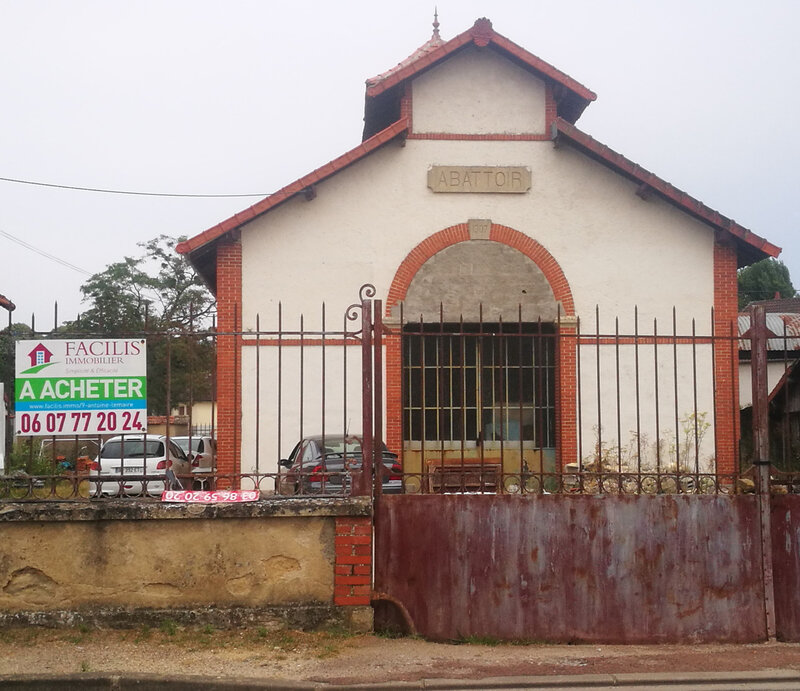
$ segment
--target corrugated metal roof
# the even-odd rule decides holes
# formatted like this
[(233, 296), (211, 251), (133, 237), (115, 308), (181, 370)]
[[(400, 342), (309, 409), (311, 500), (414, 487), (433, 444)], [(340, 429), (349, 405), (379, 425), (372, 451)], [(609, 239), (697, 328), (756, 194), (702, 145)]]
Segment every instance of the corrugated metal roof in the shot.
[[(792, 313), (766, 313), (766, 323), (768, 330), (779, 338), (769, 338), (767, 342), (767, 351), (800, 351), (800, 314)], [(738, 319), (739, 349), (747, 351), (751, 350), (750, 339), (740, 338), (750, 329), (750, 314), (739, 314)]]

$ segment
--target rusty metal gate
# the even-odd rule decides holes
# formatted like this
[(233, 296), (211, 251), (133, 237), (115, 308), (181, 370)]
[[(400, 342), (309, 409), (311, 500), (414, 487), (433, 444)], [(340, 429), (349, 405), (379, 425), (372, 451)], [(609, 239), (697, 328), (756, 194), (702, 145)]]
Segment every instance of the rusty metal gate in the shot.
[[(433, 328), (437, 385), (422, 386), (421, 398), (413, 400), (413, 371), (425, 354), (403, 353), (403, 443), (405, 492), (396, 496), (381, 494), (380, 482), (375, 484), (374, 596), (377, 627), (411, 630), (436, 639), (486, 638), (572, 642), (757, 641), (776, 636), (797, 639), (800, 603), (792, 585), (800, 567), (796, 544), (800, 544), (800, 503), (797, 496), (782, 497), (785, 520), (770, 519), (770, 484), (794, 492), (794, 479), (771, 480), (767, 442), (765, 369), (754, 354), (767, 351), (763, 313), (757, 314), (752, 331), (754, 362), (754, 465), (744, 473), (737, 466), (725, 474), (705, 462), (702, 448), (711, 448), (719, 460), (726, 435), (736, 435), (737, 415), (724, 430), (725, 412), (715, 406), (711, 423), (697, 406), (703, 395), (698, 363), (705, 356), (719, 373), (717, 358), (739, 347), (737, 332), (702, 337), (677, 333), (661, 342), (655, 333), (631, 336), (592, 334), (581, 341), (580, 325), (565, 338), (561, 329), (527, 328), (554, 341), (549, 358), (556, 364), (572, 353), (578, 374), (578, 417), (551, 411), (561, 427), (550, 435), (564, 442), (572, 424), (577, 455), (546, 464), (544, 438), (550, 409), (566, 401), (532, 397), (533, 431), (526, 439), (522, 424), (511, 434), (507, 423), (522, 406), (522, 397), (493, 399), (488, 407), (506, 409), (492, 460), (480, 435), (474, 440), (425, 433), (415, 440), (413, 407), (425, 408), (425, 394), (435, 392), (437, 423), (469, 412), (466, 395), (454, 400), (453, 370), (465, 381), (465, 347), (475, 347), (474, 335), (461, 325)], [(374, 386), (365, 385), (364, 420), (372, 419), (373, 439), (383, 438), (383, 336), (402, 336), (403, 325), (383, 328), (380, 302), (373, 303), (374, 328), (364, 325), (364, 367)], [(624, 423), (620, 351), (626, 347), (636, 363), (636, 424), (640, 426), (632, 444), (624, 445), (618, 431)], [(617, 437), (600, 424), (592, 444), (581, 445), (583, 404), (594, 386), (590, 416), (612, 421)], [(678, 396), (686, 381), (695, 407), (683, 419), (677, 403), (658, 412), (664, 388)], [(671, 445), (657, 439), (649, 461), (641, 427), (651, 424), (663, 428), (674, 425)], [(546, 359), (538, 358), (530, 390), (541, 393), (545, 384), (558, 387), (559, 369), (548, 375)], [(642, 345), (651, 347), (654, 395), (641, 386)], [(610, 406), (600, 383), (601, 367), (608, 367), (600, 347), (610, 348), (613, 386)], [(667, 382), (659, 381), (659, 357), (673, 357)], [(777, 569), (779, 623), (776, 631), (773, 561)], [(581, 365), (596, 376), (587, 389), (580, 381)], [(478, 379), (491, 382), (498, 370), (494, 361), (489, 375), (478, 370)], [(497, 334), (524, 334), (526, 329), (500, 327)], [(782, 541), (773, 556), (772, 533)], [(535, 467), (524, 468), (523, 459), (534, 457)], [(717, 391), (721, 384), (713, 375), (708, 383)], [(648, 407), (639, 403), (649, 395), (656, 400)], [(423, 324), (411, 329), (417, 335), (427, 333)], [(424, 460), (408, 464), (415, 452)], [(690, 375), (678, 371), (688, 363)]]

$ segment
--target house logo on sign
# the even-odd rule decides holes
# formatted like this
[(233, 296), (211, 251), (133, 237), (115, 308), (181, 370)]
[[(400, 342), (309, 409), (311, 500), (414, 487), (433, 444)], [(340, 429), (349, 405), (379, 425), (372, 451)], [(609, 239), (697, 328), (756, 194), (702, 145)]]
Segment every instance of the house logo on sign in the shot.
[(31, 367), (19, 374), (29, 374), (37, 372), (46, 367), (56, 363), (51, 362), (53, 354), (47, 347), (40, 343), (27, 354), (30, 359)]

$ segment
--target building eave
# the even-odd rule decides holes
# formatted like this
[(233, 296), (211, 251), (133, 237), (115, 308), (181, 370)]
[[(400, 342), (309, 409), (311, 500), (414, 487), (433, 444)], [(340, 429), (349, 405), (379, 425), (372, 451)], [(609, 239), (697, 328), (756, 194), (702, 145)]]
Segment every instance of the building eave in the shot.
[(573, 124), (561, 118), (555, 120), (556, 133), (554, 138), (558, 143), (565, 142), (641, 186), (644, 196), (652, 193), (672, 204), (721, 233), (723, 237), (729, 238), (735, 243), (740, 266), (745, 266), (768, 257), (776, 257), (781, 253), (781, 248), (707, 206), (695, 198), (623, 156), (580, 130)]
[(350, 166), (386, 144), (404, 135), (408, 129), (407, 119), (401, 119), (342, 155), (289, 184), (255, 204), (201, 233), (180, 243), (176, 247), (177, 252), (188, 256), (189, 260), (198, 270), (210, 288), (215, 292), (215, 279), (212, 260), (208, 253), (215, 254), (213, 245), (226, 236), (236, 231), (246, 224), (299, 194), (303, 193), (307, 194), (317, 184)]

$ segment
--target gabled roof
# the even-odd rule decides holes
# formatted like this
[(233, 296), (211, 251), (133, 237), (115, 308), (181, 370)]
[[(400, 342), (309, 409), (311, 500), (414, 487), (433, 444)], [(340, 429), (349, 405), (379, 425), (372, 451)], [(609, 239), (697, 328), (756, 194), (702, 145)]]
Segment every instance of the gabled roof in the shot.
[(365, 131), (393, 113), (398, 116), (350, 151), (291, 183), (241, 212), (203, 232), (177, 245), (177, 252), (186, 255), (214, 292), (216, 284), (216, 242), (256, 218), (299, 194), (314, 198), (314, 186), (348, 167), (388, 143), (407, 134), (409, 127), (407, 118), (399, 116), (399, 99), (397, 109), (386, 100), (392, 93), (396, 96), (404, 83), (465, 46), (473, 44), (494, 49), (546, 79), (553, 85), (558, 104), (558, 115), (553, 122), (552, 140), (557, 144), (566, 143), (625, 177), (640, 184), (637, 193), (643, 197), (658, 196), (714, 229), (735, 243), (739, 265), (743, 266), (780, 253), (779, 248), (604, 145), (575, 127), (574, 122), (589, 102), (595, 99), (595, 94), (556, 69), (494, 31), (488, 19), (478, 19), (472, 28), (447, 42), (441, 41), (435, 29), (433, 38), (395, 67), (367, 82), (367, 100)]
[(646, 199), (649, 194), (659, 196), (699, 220), (730, 237), (736, 242), (739, 266), (743, 266), (768, 257), (776, 257), (781, 252), (780, 248), (709, 207), (703, 203), (601, 143), (563, 119), (557, 118), (554, 124), (555, 131), (553, 139), (556, 143), (565, 142), (632, 181), (640, 183), (638, 194)]
[(765, 313), (778, 313), (800, 315), (800, 297), (783, 298), (777, 297), (772, 299), (755, 301), (749, 303), (748, 307), (757, 305), (765, 307)]
[(440, 36), (438, 28), (438, 15), (435, 15), (434, 30), (431, 38), (416, 50), (407, 58), (394, 67), (375, 77), (365, 80), (368, 87), (376, 85), (384, 81), (398, 72), (412, 65), (428, 54), (434, 51), (446, 43)]
[(574, 124), (589, 104), (596, 99), (596, 94), (569, 76), (495, 31), (490, 20), (482, 18), (477, 20), (471, 28), (446, 42), (438, 37), (438, 23), (434, 23), (433, 37), (395, 67), (377, 76), (367, 80), (364, 136), (365, 140), (399, 117), (400, 100), (406, 82), (438, 64), (455, 53), (471, 45), (494, 50), (551, 85), (556, 101), (557, 115)]

